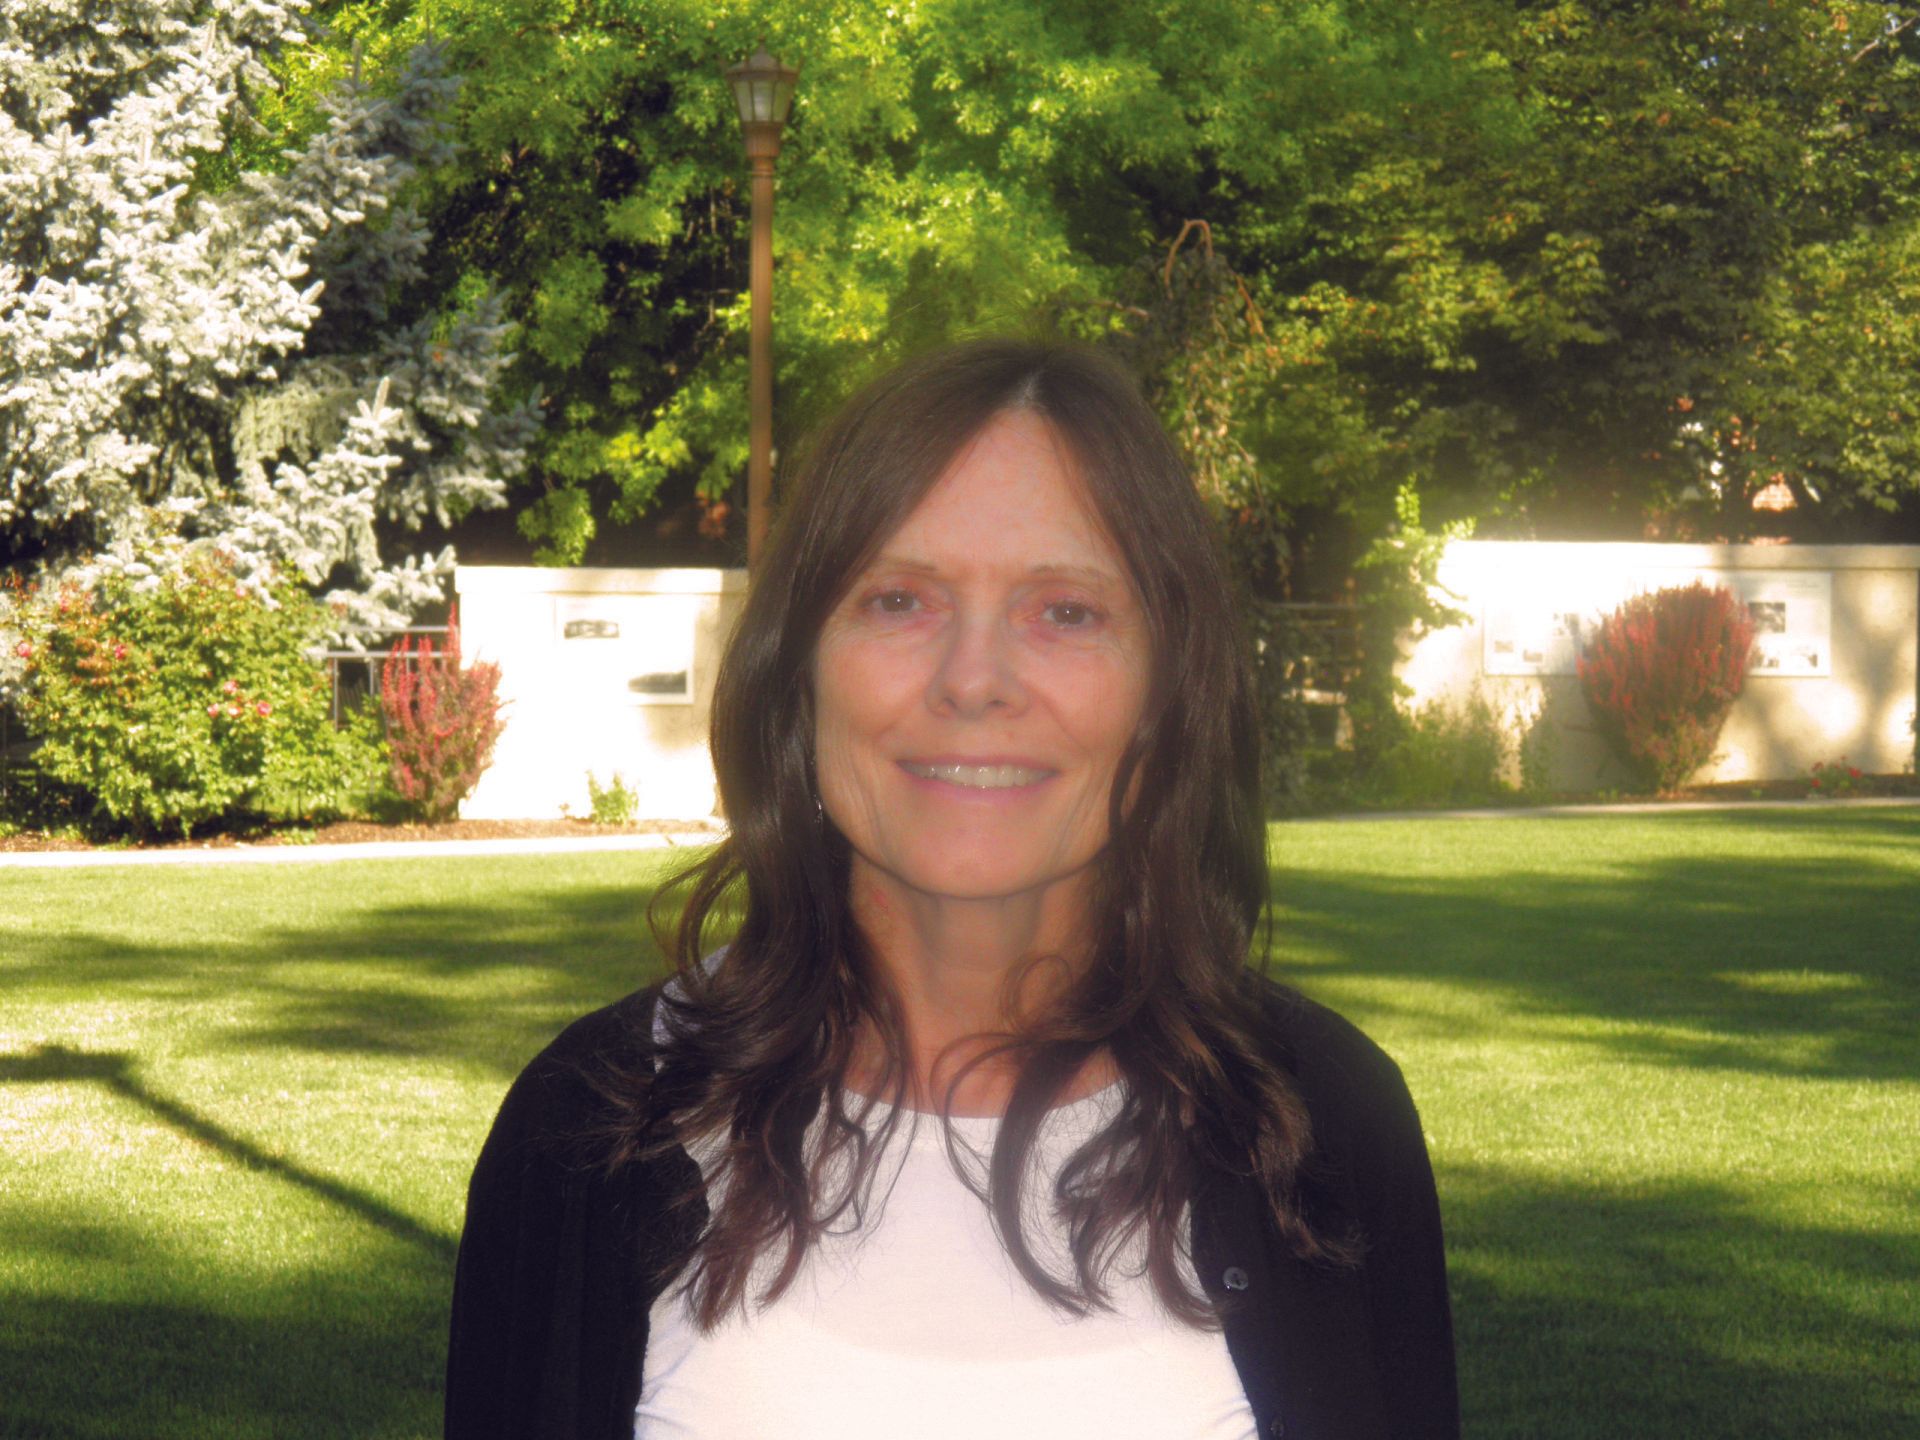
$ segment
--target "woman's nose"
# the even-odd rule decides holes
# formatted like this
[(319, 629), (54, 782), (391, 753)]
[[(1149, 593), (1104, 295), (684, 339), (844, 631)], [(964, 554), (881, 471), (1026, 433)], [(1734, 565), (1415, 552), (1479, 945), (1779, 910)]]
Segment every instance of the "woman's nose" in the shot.
[(929, 706), (966, 718), (975, 718), (999, 710), (1017, 710), (1025, 705), (1025, 691), (1019, 673), (1015, 641), (1000, 617), (989, 615), (968, 616), (963, 613), (950, 625), (929, 684)]

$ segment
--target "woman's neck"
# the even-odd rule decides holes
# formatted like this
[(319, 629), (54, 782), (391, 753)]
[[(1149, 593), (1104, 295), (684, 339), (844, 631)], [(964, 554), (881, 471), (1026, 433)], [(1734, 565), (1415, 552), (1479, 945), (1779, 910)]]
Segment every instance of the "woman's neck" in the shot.
[[(856, 858), (850, 896), (853, 917), (901, 1007), (908, 1050), (907, 1098), (917, 1108), (942, 1109), (953, 1077), (984, 1044), (973, 1037), (1002, 1035), (1046, 1008), (1072, 981), (1087, 952), (1088, 871), (1042, 890), (988, 899), (960, 899), (917, 892)], [(952, 1096), (954, 1115), (1004, 1114), (1016, 1073), (1010, 1060), (997, 1057), (970, 1070)], [(876, 1037), (867, 1037), (848, 1080), (855, 1091), (871, 1093), (880, 1080), (881, 1052)], [(1084, 1068), (1060, 1097), (1064, 1102), (1095, 1091), (1115, 1077), (1104, 1057)]]

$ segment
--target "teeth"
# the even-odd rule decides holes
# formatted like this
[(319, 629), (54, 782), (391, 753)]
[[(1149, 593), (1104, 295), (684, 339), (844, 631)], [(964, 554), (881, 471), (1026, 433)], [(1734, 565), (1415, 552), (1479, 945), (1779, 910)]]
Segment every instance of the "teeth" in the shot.
[(1031, 784), (1042, 778), (1047, 772), (1015, 766), (983, 766), (950, 764), (926, 765), (902, 762), (909, 772), (922, 778), (935, 779), (972, 788), (1009, 788)]

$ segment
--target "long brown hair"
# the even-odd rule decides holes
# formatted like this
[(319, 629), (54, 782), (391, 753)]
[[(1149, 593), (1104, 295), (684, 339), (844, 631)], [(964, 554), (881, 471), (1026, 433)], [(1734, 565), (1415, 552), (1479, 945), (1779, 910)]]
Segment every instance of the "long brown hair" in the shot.
[[(1065, 445), (1136, 586), (1150, 627), (1149, 695), (1109, 795), (1109, 843), (1097, 862), (1091, 959), (1041, 1016), (990, 1042), (1017, 1064), (1016, 1081), (983, 1176), (973, 1177), (1015, 1267), (1045, 1299), (1075, 1313), (1106, 1304), (1112, 1260), (1143, 1233), (1149, 1279), (1168, 1311), (1197, 1326), (1215, 1322), (1212, 1304), (1182, 1281), (1180, 1228), (1203, 1172), (1253, 1178), (1296, 1250), (1323, 1253), (1298, 1211), (1295, 1180), (1311, 1145), (1307, 1116), (1285, 1073), (1261, 1052), (1257, 983), (1245, 966), (1267, 883), (1255, 702), (1237, 614), (1213, 526), (1164, 430), (1124, 374), (1084, 349), (995, 339), (929, 353), (865, 388), (824, 429), (796, 477), (717, 677), (710, 742), (730, 835), (673, 890), (686, 896), (671, 947), (680, 980), (663, 1004), (666, 1035), (644, 1094), (628, 1093), (633, 1127), (623, 1160), (705, 1136), (712, 1212), (689, 1262), (695, 1316), (707, 1328), (750, 1297), (776, 1299), (822, 1234), (863, 1220), (906, 1082), (905, 1033), (897, 1003), (850, 917), (848, 847), (818, 809), (810, 674), (817, 635), (848, 586), (974, 435), (999, 413), (1026, 409), (1044, 418)], [(1124, 1080), (1117, 1114), (1066, 1163), (1053, 1197), (1067, 1228), (1075, 1274), (1054, 1276), (1031, 1253), (1021, 1211), (1039, 1122), (1084, 1062), (1105, 1046)], [(863, 1028), (880, 1039), (892, 1106), (849, 1093), (842, 1081)], [(753, 1280), (762, 1258), (776, 1266), (763, 1286)]]

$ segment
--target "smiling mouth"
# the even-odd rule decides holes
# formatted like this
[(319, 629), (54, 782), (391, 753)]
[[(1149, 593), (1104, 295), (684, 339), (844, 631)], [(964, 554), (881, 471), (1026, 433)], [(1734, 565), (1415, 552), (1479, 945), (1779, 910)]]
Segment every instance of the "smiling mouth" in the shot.
[(902, 768), (918, 777), (978, 789), (1005, 789), (1030, 785), (1049, 776), (1050, 771), (1007, 765), (926, 764), (901, 761)]

